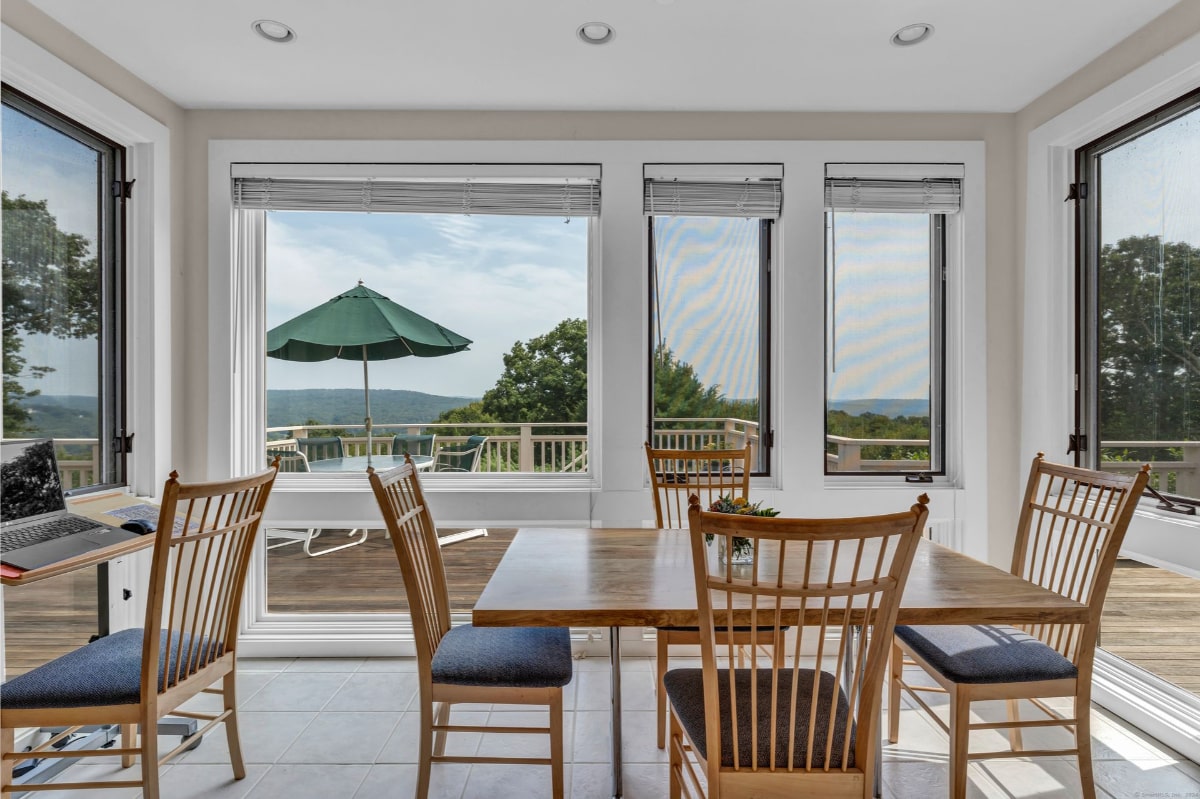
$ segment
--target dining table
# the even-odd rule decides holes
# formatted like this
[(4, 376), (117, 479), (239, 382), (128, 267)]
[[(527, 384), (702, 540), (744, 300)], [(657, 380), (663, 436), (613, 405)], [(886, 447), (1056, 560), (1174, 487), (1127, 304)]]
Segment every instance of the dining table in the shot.
[[(612, 767), (612, 797), (622, 797), (620, 627), (695, 626), (699, 624), (689, 531), (636, 528), (523, 528), (518, 531), (474, 607), (471, 623), (478, 626), (554, 626), (609, 627)], [(897, 624), (999, 624), (1083, 622), (1087, 617), (1088, 607), (1012, 574), (924, 538), (920, 539), (898, 610)], [(749, 624), (749, 609), (743, 618), (734, 613), (734, 623)]]

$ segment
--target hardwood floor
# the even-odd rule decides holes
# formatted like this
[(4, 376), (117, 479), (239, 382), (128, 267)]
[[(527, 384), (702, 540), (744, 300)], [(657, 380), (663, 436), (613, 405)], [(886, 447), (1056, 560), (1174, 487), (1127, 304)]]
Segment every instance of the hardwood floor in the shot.
[(1130, 560), (1117, 560), (1102, 619), (1101, 646), (1111, 652), (1194, 693), (1200, 693), (1200, 580)]
[[(304, 613), (323, 612), (395, 613), (407, 611), (399, 565), (385, 530), (372, 530), (364, 544), (316, 557), (305, 556), (300, 543), (270, 550), (268, 554), (268, 609), (272, 612)], [(515, 528), (489, 528), (487, 536), (470, 539), (443, 547), (441, 552), (446, 570), (452, 611), (470, 611), (516, 533)], [(322, 531), (312, 547), (314, 551), (345, 541), (346, 531)], [(439, 531), (443, 536), (456, 530), (444, 529)]]

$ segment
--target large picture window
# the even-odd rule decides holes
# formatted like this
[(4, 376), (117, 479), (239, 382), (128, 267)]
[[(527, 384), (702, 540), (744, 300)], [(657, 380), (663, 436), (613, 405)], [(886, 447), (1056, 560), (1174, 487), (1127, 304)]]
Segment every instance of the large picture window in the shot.
[(827, 474), (898, 473), (925, 475), (945, 473), (944, 405), (946, 236), (947, 217), (959, 211), (961, 168), (950, 165), (827, 164), (826, 174), (826, 277), (825, 470)]
[(649, 224), (651, 422), (647, 438), (657, 447), (693, 449), (751, 447), (754, 474), (769, 474), (771, 438), (770, 411), (770, 275), (774, 224), (782, 207), (780, 166), (646, 166), (644, 208)]
[(124, 445), (122, 353), (122, 240), (123, 148), (7, 87), (3, 91), (3, 238), (3, 434), (5, 438), (55, 438), (65, 488), (78, 489), (124, 483)]
[(1094, 468), (1121, 470), (1152, 462), (1152, 488), (1179, 497), (1200, 501), (1200, 229), (1197, 225), (1200, 197), (1200, 93), (1194, 93), (1080, 149), (1077, 156), (1080, 232), (1080, 306), (1078, 423), (1074, 444), (1082, 462)]

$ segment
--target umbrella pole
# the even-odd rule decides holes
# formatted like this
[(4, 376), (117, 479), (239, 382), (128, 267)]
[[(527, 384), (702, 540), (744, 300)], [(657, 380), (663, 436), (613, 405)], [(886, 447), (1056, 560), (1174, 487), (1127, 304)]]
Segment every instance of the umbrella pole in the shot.
[(371, 467), (371, 459), (373, 446), (372, 441), (372, 424), (369, 395), (368, 362), (366, 345), (364, 344), (362, 349), (364, 376), (365, 406), (366, 411), (365, 426), (367, 437), (367, 459), (368, 467)]

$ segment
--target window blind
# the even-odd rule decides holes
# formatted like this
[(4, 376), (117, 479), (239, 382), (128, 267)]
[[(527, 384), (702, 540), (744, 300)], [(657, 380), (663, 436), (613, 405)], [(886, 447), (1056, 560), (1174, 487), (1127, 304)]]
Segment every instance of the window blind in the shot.
[(668, 168), (648, 166), (645, 171), (644, 188), (644, 214), (651, 216), (701, 216), (763, 218), (779, 218), (782, 206), (782, 167), (704, 165), (687, 167), (677, 165), (675, 175)]
[(928, 164), (886, 164), (864, 165), (830, 164), (826, 169), (824, 206), (826, 210), (889, 213), (924, 213), (957, 214), (961, 207), (962, 183), (960, 165)]
[(600, 180), (590, 178), (510, 180), (500, 179), (343, 179), (272, 177), (234, 177), (233, 182), (233, 200), (236, 208), (254, 210), (284, 210), (526, 215), (537, 216), (592, 217), (600, 215)]

